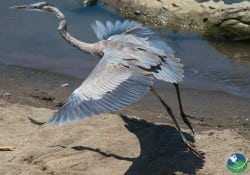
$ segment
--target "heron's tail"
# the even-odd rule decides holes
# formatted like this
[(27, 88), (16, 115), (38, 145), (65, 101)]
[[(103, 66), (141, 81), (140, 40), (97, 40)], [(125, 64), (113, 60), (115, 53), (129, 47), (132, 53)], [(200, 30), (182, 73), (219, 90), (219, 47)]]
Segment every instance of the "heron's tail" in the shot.
[(183, 64), (180, 63), (180, 59), (175, 57), (171, 57), (173, 58), (166, 58), (164, 61), (163, 65), (161, 66), (161, 70), (157, 71), (159, 72), (154, 73), (154, 75), (157, 79), (172, 83), (179, 83), (183, 81), (184, 75)]

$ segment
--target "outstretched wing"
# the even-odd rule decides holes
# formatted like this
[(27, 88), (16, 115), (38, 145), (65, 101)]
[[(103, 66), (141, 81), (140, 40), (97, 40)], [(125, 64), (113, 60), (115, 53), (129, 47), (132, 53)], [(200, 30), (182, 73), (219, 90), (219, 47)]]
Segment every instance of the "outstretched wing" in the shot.
[[(168, 44), (159, 39), (155, 32), (149, 28), (139, 23), (133, 21), (125, 20), (124, 22), (116, 21), (114, 25), (108, 20), (105, 25), (99, 21), (92, 25), (92, 27), (96, 35), (99, 40), (106, 39), (110, 40), (123, 42), (135, 45), (140, 46), (144, 49), (148, 57), (147, 58), (143, 55), (136, 53), (138, 54), (136, 60), (138, 60), (141, 65), (145, 65), (150, 60), (159, 62), (155, 59), (162, 59), (158, 65), (158, 69), (153, 69), (153, 67), (149, 67), (148, 69), (155, 70), (154, 77), (160, 80), (173, 83), (179, 83), (183, 80), (184, 76), (183, 66), (180, 62), (180, 59), (175, 57), (172, 49), (168, 45)], [(150, 64), (154, 67), (155, 65)]]
[(64, 105), (60, 108), (58, 112), (48, 120), (48, 123), (57, 124), (57, 123), (62, 124), (76, 120), (84, 119), (92, 116), (107, 112), (117, 111), (126, 107), (132, 103), (140, 99), (149, 89), (152, 84), (152, 76), (147, 74), (140, 70), (136, 68), (129, 68), (121, 64), (117, 64), (114, 59), (112, 55), (105, 54), (98, 64), (87, 78), (82, 84), (82, 85), (73, 92)]

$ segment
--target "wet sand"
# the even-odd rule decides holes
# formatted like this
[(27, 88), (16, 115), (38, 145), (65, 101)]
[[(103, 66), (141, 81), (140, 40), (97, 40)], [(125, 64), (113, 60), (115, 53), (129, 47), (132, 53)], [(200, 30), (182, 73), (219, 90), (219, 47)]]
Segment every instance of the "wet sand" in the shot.
[[(162, 95), (173, 109), (186, 135), (197, 147), (203, 154), (203, 159), (199, 159), (192, 153), (187, 151), (169, 117), (154, 96), (150, 93), (137, 103), (122, 111), (112, 114), (106, 114), (83, 121), (74, 122), (60, 127), (47, 125), (38, 126), (31, 123), (26, 117), (31, 117), (44, 121), (54, 113), (74, 88), (78, 86), (82, 80), (50, 73), (10, 66), (0, 65), (0, 146), (10, 145), (16, 147), (15, 151), (0, 152), (0, 174), (78, 174), (96, 175), (121, 174), (131, 175), (136, 174), (156, 175), (181, 174), (230, 174), (226, 167), (226, 162), (229, 155), (235, 152), (239, 152), (250, 158), (250, 151), (250, 100), (230, 95), (223, 92), (183, 88), (181, 90), (184, 108), (187, 113), (195, 117), (192, 121), (196, 133), (194, 137), (179, 118), (176, 96), (172, 85), (165, 89), (158, 89)], [(63, 83), (68, 83), (70, 87), (60, 87)], [(249, 168), (242, 174), (250, 174)]]

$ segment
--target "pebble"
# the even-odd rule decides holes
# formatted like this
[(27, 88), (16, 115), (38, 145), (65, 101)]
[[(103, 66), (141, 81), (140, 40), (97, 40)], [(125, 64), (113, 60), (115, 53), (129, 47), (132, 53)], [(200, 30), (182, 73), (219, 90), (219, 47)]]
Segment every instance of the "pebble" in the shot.
[(11, 96), (13, 94), (9, 93), (7, 93), (7, 92), (2, 95), (7, 96)]
[(200, 72), (197, 70), (192, 71), (196, 74), (198, 74)]
[(69, 84), (67, 83), (63, 83), (65, 84), (61, 84), (61, 87), (69, 87)]
[(141, 11), (140, 10), (136, 10), (134, 13), (136, 14), (134, 15), (140, 15), (141, 13)]
[(53, 100), (53, 103), (59, 104), (60, 102), (56, 100)]
[[(4, 93), (2, 93), (3, 98), (4, 97), (9, 97), (13, 94), (6, 92)], [(1, 95), (1, 94), (0, 94), (0, 95)]]
[(89, 7), (95, 5), (97, 2), (97, 0), (81, 0), (81, 4), (85, 7)]

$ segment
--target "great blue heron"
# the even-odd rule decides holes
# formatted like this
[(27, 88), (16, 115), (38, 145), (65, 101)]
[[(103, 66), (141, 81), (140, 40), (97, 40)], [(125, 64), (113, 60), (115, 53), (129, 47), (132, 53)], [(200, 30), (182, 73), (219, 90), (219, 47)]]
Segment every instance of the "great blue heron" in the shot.
[(184, 136), (173, 114), (171, 109), (164, 101), (153, 87), (153, 79), (158, 79), (167, 82), (173, 83), (176, 88), (181, 115), (184, 121), (189, 127), (193, 131), (187, 116), (183, 111), (180, 96), (178, 83), (182, 81), (184, 76), (183, 66), (180, 62), (180, 59), (175, 57), (171, 48), (165, 43), (155, 37), (154, 32), (150, 29), (137, 22), (125, 20), (124, 22), (117, 21), (113, 25), (109, 20), (105, 25), (98, 21), (92, 26), (95, 33), (100, 41), (93, 43), (88, 43), (82, 42), (71, 36), (67, 31), (67, 23), (64, 14), (57, 8), (51, 4), (46, 2), (39, 2), (31, 4), (11, 7), (11, 8), (22, 10), (44, 11), (53, 13), (60, 20), (58, 30), (63, 38), (69, 43), (78, 49), (85, 53), (99, 56), (101, 59), (94, 69), (81, 85), (71, 94), (64, 104), (46, 123), (61, 124), (87, 118), (96, 115), (103, 113), (116, 111), (124, 108), (143, 97), (150, 89), (153, 92), (164, 106), (175, 124), (184, 142), (191, 150), (195, 150), (192, 144)]

